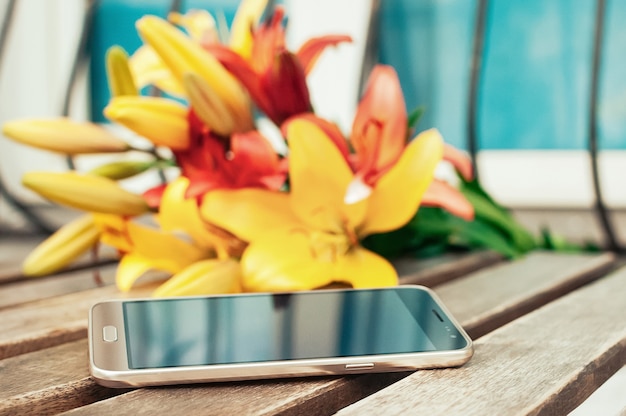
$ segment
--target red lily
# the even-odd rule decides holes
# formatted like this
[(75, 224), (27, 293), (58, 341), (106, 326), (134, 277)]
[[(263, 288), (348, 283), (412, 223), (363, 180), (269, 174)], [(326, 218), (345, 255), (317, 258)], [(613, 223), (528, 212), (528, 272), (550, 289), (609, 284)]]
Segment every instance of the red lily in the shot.
[[(235, 132), (229, 137), (218, 136), (207, 127), (191, 109), (188, 116), (189, 124), (190, 145), (187, 149), (173, 152), (184, 177), (188, 178), (190, 182), (185, 197), (201, 198), (208, 191), (216, 189), (261, 188), (272, 190), (279, 190), (285, 182), (287, 171), (286, 159), (280, 159), (268, 141), (256, 130), (241, 133)], [(154, 208), (158, 207), (163, 193), (167, 185), (160, 185), (145, 192), (143, 196), (149, 205)]]
[(234, 133), (228, 138), (220, 137), (212, 133), (198, 118), (193, 111), (189, 112), (189, 120), (191, 143), (187, 150), (174, 152), (178, 163), (181, 167), (183, 176), (189, 178), (190, 183), (186, 197), (199, 197), (211, 189), (224, 188), (230, 189), (248, 187), (277, 190), (283, 185), (286, 175), (286, 168), (277, 155), (269, 142), (256, 130), (240, 133)]
[(277, 7), (271, 18), (256, 29), (253, 35), (252, 55), (249, 61), (225, 46), (217, 44), (207, 45), (206, 48), (246, 87), (257, 106), (276, 124), (281, 125), (288, 117), (312, 111), (306, 78), (320, 54), (327, 46), (336, 45), (342, 42), (351, 41), (351, 37), (342, 35), (326, 36), (310, 39), (295, 54), (287, 50), (285, 43), (285, 30), (283, 25), (284, 11), (283, 7)]

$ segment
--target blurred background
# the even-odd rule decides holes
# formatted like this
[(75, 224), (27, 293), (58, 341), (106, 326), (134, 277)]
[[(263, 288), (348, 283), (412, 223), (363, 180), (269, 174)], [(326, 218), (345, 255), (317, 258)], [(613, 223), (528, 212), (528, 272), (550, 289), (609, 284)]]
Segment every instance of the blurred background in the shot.
[[(295, 49), (310, 36), (331, 33), (349, 33), (355, 42), (326, 52), (308, 80), (315, 109), (323, 116), (337, 122), (347, 133), (367, 71), (375, 61), (393, 65), (399, 73), (409, 111), (421, 105), (427, 109), (418, 129), (437, 127), (449, 143), (475, 154), (480, 180), (495, 199), (513, 210), (521, 221), (536, 230), (545, 225), (575, 240), (590, 239), (604, 245), (621, 245), (620, 229), (624, 224), (626, 160), (626, 31), (626, 1), (611, 0), (559, 0), (283, 0), (288, 14), (288, 43)], [(235, 0), (0, 0), (0, 16), (2, 39), (0, 58), (0, 123), (14, 118), (56, 116), (67, 113), (73, 118), (105, 122), (101, 112), (109, 97), (105, 76), (104, 55), (109, 46), (121, 44), (130, 54), (141, 44), (133, 23), (147, 12), (165, 17), (173, 7), (182, 11), (199, 7), (222, 15), (229, 24), (239, 2)], [(62, 224), (66, 214), (50, 207), (20, 185), (20, 176), (28, 170), (68, 170), (65, 158), (0, 139), (0, 175), (3, 193), (0, 197), (0, 231), (5, 234), (39, 231), (19, 207), (21, 203), (49, 224)], [(597, 178), (605, 218), (598, 214), (598, 193), (594, 186), (589, 146), (597, 146)], [(88, 166), (89, 158), (80, 161)]]

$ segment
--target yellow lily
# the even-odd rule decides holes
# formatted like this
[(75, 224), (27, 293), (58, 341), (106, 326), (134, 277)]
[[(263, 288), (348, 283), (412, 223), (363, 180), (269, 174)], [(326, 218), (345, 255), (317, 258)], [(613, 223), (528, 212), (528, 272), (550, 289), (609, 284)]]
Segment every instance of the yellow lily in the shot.
[(194, 263), (172, 277), (153, 292), (153, 296), (159, 297), (168, 296), (187, 296), (213, 294), (234, 293), (241, 292), (241, 268), (238, 262), (233, 259), (220, 260), (212, 259), (207, 259)]
[[(232, 232), (251, 243), (242, 256), (243, 288), (252, 291), (276, 291), (318, 288), (334, 282), (344, 282), (356, 287), (390, 286), (397, 283), (397, 273), (388, 261), (360, 245), (359, 241), (370, 234), (389, 231), (399, 228), (411, 219), (417, 210), (423, 195), (433, 179), (434, 171), (443, 154), (443, 140), (436, 130), (429, 130), (418, 135), (405, 149), (395, 164), (379, 178), (369, 197), (348, 205), (344, 199), (348, 187), (355, 177), (344, 156), (331, 139), (316, 123), (306, 119), (298, 119), (289, 123), (286, 129), (290, 147), (290, 169), (291, 193), (286, 195), (259, 190), (212, 191), (204, 197), (201, 213), (206, 220)], [(258, 226), (259, 222), (265, 223), (270, 227)]]
[(118, 46), (112, 46), (107, 52), (106, 60), (107, 78), (109, 83), (109, 87), (112, 96), (134, 95), (138, 95), (138, 91), (128, 63), (128, 56), (124, 49)]
[(22, 178), (22, 184), (47, 199), (71, 207), (90, 212), (105, 213), (127, 216), (133, 216), (145, 213), (150, 209), (142, 197), (127, 191), (122, 188), (113, 180), (103, 177), (92, 175), (84, 175), (74, 172), (57, 173), (47, 172), (26, 172)]
[(123, 254), (115, 277), (117, 285), (121, 291), (128, 291), (141, 276), (150, 270), (160, 270), (173, 275), (154, 292), (155, 296), (174, 296), (231, 292), (240, 290), (241, 270), (238, 263), (232, 256), (239, 256), (247, 244), (224, 231), (220, 232), (217, 228), (208, 226), (200, 217), (195, 199), (185, 199), (185, 193), (190, 182), (185, 178), (181, 177), (168, 184), (163, 193), (160, 210), (156, 217), (160, 229), (134, 223), (123, 217), (99, 214), (95, 215), (97, 225), (102, 231), (101, 241), (118, 249)]
[(26, 276), (41, 276), (53, 273), (63, 268), (79, 257), (96, 244), (101, 234), (91, 214), (87, 214), (80, 217), (70, 223), (66, 224), (40, 244), (27, 256), (23, 263), (23, 271)]
[(171, 96), (184, 97), (185, 93), (182, 83), (177, 80), (152, 48), (147, 45), (143, 45), (133, 53), (128, 62), (134, 80), (138, 88), (140, 89), (150, 85), (154, 85)]
[[(140, 88), (153, 84), (170, 94), (177, 96), (186, 96), (181, 82), (173, 76), (169, 69), (153, 48), (149, 45), (142, 45), (130, 58), (129, 64), (137, 84)], [(267, 5), (267, 0), (243, 0), (238, 8), (231, 27), (229, 44), (231, 49), (247, 60), (251, 55), (253, 39), (251, 28), (257, 24)], [(212, 15), (204, 10), (191, 10), (184, 14), (171, 13), (167, 16), (169, 21), (184, 28), (192, 41), (202, 46), (219, 43), (219, 39), (216, 22)]]
[(226, 259), (232, 257), (240, 257), (246, 243), (225, 231), (208, 224), (201, 218), (198, 206), (195, 198), (189, 198), (185, 197), (190, 181), (184, 177), (180, 177), (167, 185), (162, 197), (157, 220), (162, 230), (175, 233), (183, 233), (190, 237), (195, 245), (213, 251), (215, 256), (221, 259)]
[(120, 217), (116, 217), (108, 215), (95, 215), (97, 224), (103, 231), (101, 241), (118, 249), (123, 255), (118, 267), (116, 275), (116, 283), (119, 289), (123, 291), (130, 290), (135, 281), (149, 270), (160, 270), (175, 274), (197, 261), (207, 257), (207, 251), (181, 239), (172, 233), (159, 230), (132, 222)]
[(216, 58), (206, 51), (202, 47), (166, 21), (155, 16), (147, 16), (140, 19), (137, 23), (137, 28), (144, 41), (152, 47), (172, 73), (178, 82), (182, 84), (184, 75), (190, 72), (201, 76), (206, 83), (226, 106), (237, 121), (236, 125), (237, 131), (246, 131), (252, 128), (253, 122), (249, 99), (240, 83), (222, 65)]
[(207, 10), (201, 10), (193, 9), (183, 14), (174, 11), (168, 15), (168, 21), (185, 29), (191, 39), (195, 42), (201, 45), (207, 45), (213, 43), (219, 42), (219, 38), (217, 24), (212, 15)]
[(236, 130), (236, 121), (224, 104), (220, 99), (201, 77), (192, 73), (188, 73), (184, 78), (184, 86), (189, 98), (190, 103), (196, 114), (205, 125), (210, 126), (213, 131), (219, 135), (226, 137)]
[(74, 122), (66, 118), (59, 118), (55, 119), (27, 119), (11, 121), (4, 124), (2, 130), (3, 134), (17, 142), (38, 148), (55, 152), (73, 155), (80, 154), (122, 152), (129, 150), (129, 145), (106, 130), (93, 124)]
[(175, 101), (158, 97), (122, 96), (113, 98), (104, 110), (105, 116), (111, 120), (123, 125), (149, 140), (157, 146), (166, 146), (174, 150), (185, 150), (189, 145), (190, 141), (186, 107)]

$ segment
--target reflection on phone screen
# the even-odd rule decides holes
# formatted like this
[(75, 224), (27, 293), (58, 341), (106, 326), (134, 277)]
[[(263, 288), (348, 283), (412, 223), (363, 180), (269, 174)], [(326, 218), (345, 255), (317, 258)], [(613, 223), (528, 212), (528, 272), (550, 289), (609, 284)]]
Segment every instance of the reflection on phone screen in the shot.
[[(124, 317), (130, 369), (251, 362), (401, 353), (436, 350), (442, 340), (432, 340), (427, 334), (435, 333), (429, 326), (442, 324), (431, 312), (434, 307), (431, 298), (422, 291), (384, 290), (351, 291), (281, 294), (230, 297), (174, 299), (124, 302)], [(446, 335), (446, 342), (458, 342)]]

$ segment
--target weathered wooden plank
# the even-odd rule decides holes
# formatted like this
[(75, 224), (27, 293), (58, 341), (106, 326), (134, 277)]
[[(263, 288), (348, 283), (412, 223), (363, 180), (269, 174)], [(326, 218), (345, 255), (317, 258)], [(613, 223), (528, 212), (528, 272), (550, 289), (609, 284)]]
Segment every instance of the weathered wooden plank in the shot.
[(428, 287), (432, 287), (465, 275), (497, 263), (503, 261), (503, 257), (496, 252), (488, 251), (481, 251), (476, 253), (464, 254), (447, 254), (429, 259), (417, 259), (405, 258), (394, 261), (394, 266), (400, 276), (400, 284), (420, 284)]
[(383, 408), (388, 415), (413, 414), (445, 415), (456, 414), (528, 414), (559, 415), (566, 414), (577, 406), (611, 375), (626, 363), (626, 327), (623, 320), (626, 315), (626, 268), (551, 303), (483, 337), (476, 342), (476, 354), (470, 362), (460, 369), (419, 371), (391, 386), (339, 412), (340, 415), (378, 415)]
[[(71, 280), (63, 280), (65, 275), (61, 275), (42, 279), (4, 285), (0, 295), (0, 308), (40, 298), (51, 297), (59, 293), (68, 293), (68, 295), (55, 297), (48, 302), (42, 302), (3, 312), (4, 319), (0, 323), (0, 358), (44, 348), (82, 338), (86, 333), (86, 325), (82, 323), (89, 307), (95, 302), (119, 296), (116, 289), (112, 288), (81, 292), (73, 296), (69, 292), (93, 286), (93, 279), (89, 270), (82, 270), (71, 274)], [(431, 261), (426, 266), (431, 266), (433, 270), (420, 269), (408, 278), (415, 280), (423, 279), (434, 281), (439, 272), (447, 276), (454, 275), (450, 271), (458, 261), (460, 271), (470, 271), (481, 265), (491, 264), (499, 258), (487, 252), (452, 258), (445, 258), (444, 262), (437, 264)], [(149, 294), (149, 290), (137, 290), (128, 295), (144, 296)], [(113, 269), (110, 265), (106, 274), (106, 282), (112, 281)]]
[[(70, 343), (44, 350), (18, 356), (0, 361), (0, 373), (5, 374), (11, 374), (10, 381), (4, 376), (4, 381), (0, 386), (0, 415), (36, 414), (41, 415), (52, 415), (125, 392), (126, 390), (105, 389), (95, 384), (88, 376), (88, 354), (87, 339)], [(63, 400), (55, 400), (56, 397), (63, 397)]]
[[(114, 264), (88, 270), (81, 270), (68, 272), (53, 276), (40, 278), (34, 277), (19, 281), (2, 285), (0, 292), (0, 309), (24, 303), (86, 290), (114, 283), (116, 266)], [(98, 273), (101, 283), (96, 281), (93, 273)]]
[[(84, 341), (76, 341), (41, 351), (10, 358), (4, 361), (5, 373), (17, 374), (17, 377), (11, 376), (13, 389), (5, 395), (0, 395), (0, 399), (5, 401), (5, 409), (9, 412), (19, 412), (26, 399), (29, 407), (35, 405), (44, 409), (67, 409), (84, 404), (86, 399), (95, 401), (120, 392), (116, 390), (108, 389), (103, 390), (88, 378), (86, 355), (86, 346)], [(500, 256), (485, 252), (462, 255), (451, 255), (427, 261), (405, 263), (405, 269), (412, 272), (409, 278), (418, 282), (422, 279), (436, 280), (439, 273), (444, 274), (448, 280), (456, 275), (473, 270), (482, 265), (488, 265), (500, 260)], [(353, 395), (371, 393), (404, 375), (397, 374), (384, 379), (384, 384), (369, 382), (366, 389), (361, 383), (347, 379), (345, 391)], [(60, 366), (57, 362), (49, 363), (49, 356), (61, 354), (65, 357)], [(67, 335), (80, 337), (83, 332), (79, 324)], [(311, 400), (318, 400), (320, 396), (307, 379), (307, 386), (316, 393)], [(34, 381), (28, 374), (39, 373), (41, 368), (45, 368), (46, 372), (37, 376)], [(89, 298), (90, 302), (94, 299), (92, 294), (80, 294), (81, 298)], [(76, 393), (85, 391), (77, 396), (83, 401), (77, 405)], [(326, 386), (326, 379), (318, 379), (321, 386)], [(330, 386), (336, 386), (343, 381), (336, 380)], [(63, 301), (74, 303), (72, 298), (67, 298)], [(38, 305), (38, 309), (50, 307)], [(281, 384), (292, 384), (292, 380)], [(98, 291), (99, 296), (104, 291)], [(105, 296), (109, 296), (108, 290)]]
[[(78, 414), (102, 415), (111, 413), (120, 407), (137, 414), (166, 414), (170, 413), (199, 414), (329, 414), (394, 382), (407, 375), (395, 373), (319, 379), (270, 381), (220, 384), (205, 386), (188, 386), (172, 388), (141, 389), (90, 405), (76, 410)], [(529, 298), (536, 298), (536, 293), (545, 289), (544, 285), (537, 285), (534, 279), (525, 280), (521, 293), (496, 290), (498, 285), (502, 284), (502, 276), (522, 276), (533, 265), (537, 266), (538, 281), (550, 281), (554, 285), (565, 288), (571, 287), (565, 281), (580, 279), (580, 272), (589, 275), (594, 269), (603, 270), (612, 262), (612, 256), (564, 255), (536, 253), (528, 257), (540, 256), (542, 262), (512, 262), (475, 273), (466, 279), (476, 278), (481, 283), (487, 274), (493, 284), (488, 284), (480, 296), (484, 301), (485, 309), (476, 308), (461, 319), (462, 324), (473, 322), (473, 314), (483, 317), (488, 310), (498, 316), (499, 309), (511, 308), (514, 302), (524, 306)], [(448, 306), (460, 308), (467, 300), (466, 293), (451, 290), (446, 302)], [(568, 269), (568, 273), (554, 273), (554, 268), (540, 266), (545, 262), (559, 262), (577, 266)], [(563, 261), (554, 259), (565, 257)]]
[(626, 390), (626, 366), (624, 366), (589, 396), (584, 402), (567, 416), (585, 416), (608, 415), (626, 415), (626, 396), (624, 393)]
[(88, 310), (94, 303), (114, 298), (142, 296), (149, 296), (155, 285), (141, 285), (129, 293), (121, 293), (113, 286), (99, 288), (32, 302), (0, 311), (0, 359), (30, 352), (86, 337)]
[(0, 239), (0, 282), (12, 280), (21, 276), (22, 276), (21, 268), (21, 264), (26, 255), (45, 237), (31, 237), (15, 238), (4, 238)]
[(614, 264), (615, 256), (609, 253), (599, 255), (593, 254), (562, 255), (557, 253), (538, 251), (514, 262), (513, 266), (509, 264), (502, 264), (437, 287), (437, 292), (444, 302), (450, 305), (451, 313), (460, 320), (471, 337), (475, 339), (496, 328), (588, 282), (605, 274)]

